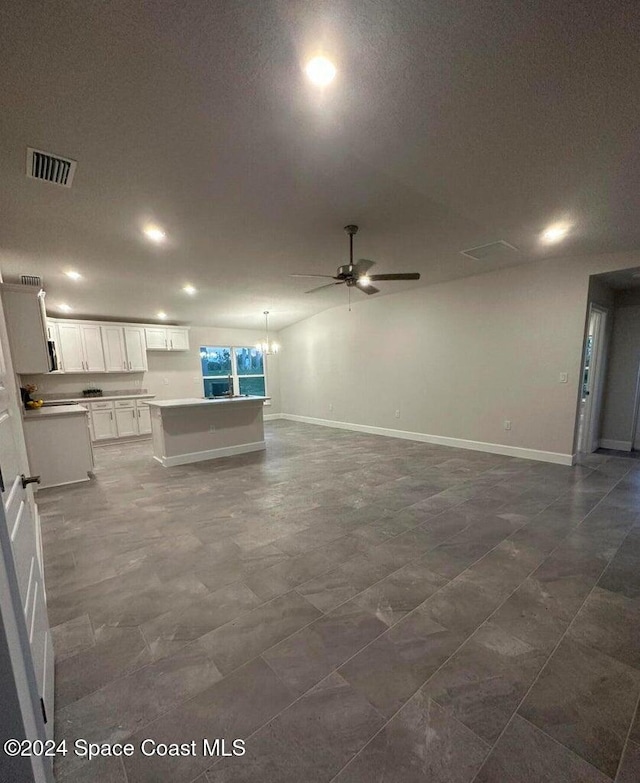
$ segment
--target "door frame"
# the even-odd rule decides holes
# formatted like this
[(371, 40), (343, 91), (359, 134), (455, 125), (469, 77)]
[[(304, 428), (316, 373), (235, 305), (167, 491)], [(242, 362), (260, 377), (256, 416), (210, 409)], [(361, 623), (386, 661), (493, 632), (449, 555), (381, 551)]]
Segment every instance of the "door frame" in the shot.
[[(608, 314), (608, 309), (596, 303), (589, 304), (583, 351), (579, 391), (580, 399), (578, 417), (582, 412), (582, 390), (585, 368), (589, 335), (593, 333), (593, 340), (591, 358), (589, 366), (589, 389), (588, 398), (584, 406), (584, 418), (582, 424), (578, 429), (578, 436), (577, 451), (584, 453), (591, 453), (599, 447), (599, 428), (604, 386), (604, 372), (606, 365), (606, 341)], [(593, 332), (591, 327), (594, 316), (595, 320)]]

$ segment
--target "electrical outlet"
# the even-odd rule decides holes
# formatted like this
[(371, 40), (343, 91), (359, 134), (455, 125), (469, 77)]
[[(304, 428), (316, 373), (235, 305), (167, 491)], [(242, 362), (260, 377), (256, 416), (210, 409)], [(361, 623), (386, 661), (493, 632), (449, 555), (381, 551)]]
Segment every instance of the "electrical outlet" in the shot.
[(507, 430), (511, 430), (511, 420), (504, 420), (504, 429)]
[(215, 425), (210, 425), (209, 428), (209, 432), (215, 432), (216, 430), (216, 429)]
[(169, 383), (169, 379), (165, 377), (162, 382), (163, 382), (164, 385), (168, 385)]
[(329, 403), (329, 411), (332, 412), (333, 410), (333, 403)]
[(559, 382), (562, 383), (568, 383), (568, 373), (564, 372), (561, 372), (559, 376)]
[(400, 411), (398, 408), (395, 412), (395, 418), (400, 418)]

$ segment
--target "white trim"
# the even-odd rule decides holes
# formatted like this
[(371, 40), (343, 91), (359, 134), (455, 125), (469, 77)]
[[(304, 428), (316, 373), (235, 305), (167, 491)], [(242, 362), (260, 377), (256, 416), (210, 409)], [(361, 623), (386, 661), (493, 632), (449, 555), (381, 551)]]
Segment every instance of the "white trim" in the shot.
[(446, 446), (509, 456), (570, 466), (575, 464), (575, 455), (559, 453), (493, 443), (489, 443), (423, 433), (406, 431), (309, 417), (290, 414), (280, 414), (279, 418), (305, 423), (350, 430), (372, 434), (431, 443)]
[(188, 453), (170, 457), (158, 457), (154, 455), (154, 459), (161, 463), (164, 467), (170, 467), (202, 461), (214, 459), (262, 450), (266, 450), (266, 442), (264, 441), (224, 447), (198, 452)]
[(625, 451), (630, 452), (632, 449), (632, 441), (627, 441), (607, 439), (601, 439), (599, 445), (602, 448)]
[(271, 421), (285, 418), (284, 414), (276, 413), (272, 414), (263, 414), (263, 420), (266, 421)]

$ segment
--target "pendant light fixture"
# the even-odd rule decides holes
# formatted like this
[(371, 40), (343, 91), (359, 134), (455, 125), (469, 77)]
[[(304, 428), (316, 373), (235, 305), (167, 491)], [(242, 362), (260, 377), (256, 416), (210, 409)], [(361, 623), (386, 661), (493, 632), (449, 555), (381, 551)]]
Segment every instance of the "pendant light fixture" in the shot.
[(265, 355), (272, 355), (278, 353), (279, 349), (279, 345), (269, 339), (268, 320), (269, 311), (264, 311), (265, 321), (265, 331), (266, 335), (264, 341), (257, 343), (256, 348), (261, 351)]

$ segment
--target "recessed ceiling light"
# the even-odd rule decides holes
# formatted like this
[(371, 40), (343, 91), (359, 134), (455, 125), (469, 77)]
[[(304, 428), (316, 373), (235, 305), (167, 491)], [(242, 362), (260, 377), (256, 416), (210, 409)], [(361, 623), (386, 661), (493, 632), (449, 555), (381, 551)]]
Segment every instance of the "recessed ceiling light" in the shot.
[(63, 312), (71, 312), (72, 309), (68, 304), (62, 303), (60, 304), (59, 304), (57, 309)]
[(371, 280), (369, 276), (367, 275), (361, 275), (358, 279), (358, 283), (367, 286), (371, 284)]
[(332, 82), (336, 74), (336, 69), (333, 63), (326, 58), (321, 56), (317, 56), (309, 61), (305, 67), (305, 73), (312, 83), (318, 86), (325, 86)]
[(161, 311), (157, 313), (157, 317), (162, 320), (164, 320), (167, 318), (167, 314), (165, 312)]
[(143, 231), (146, 237), (150, 240), (156, 243), (162, 243), (166, 238), (166, 233), (158, 225), (146, 225)]
[(542, 233), (541, 240), (545, 243), (552, 244), (561, 241), (566, 237), (570, 230), (571, 226), (566, 223), (558, 223), (550, 226)]
[(188, 284), (183, 287), (183, 291), (188, 294), (193, 296), (196, 292), (196, 288), (192, 285)]
[(76, 271), (70, 270), (65, 272), (66, 276), (67, 276), (73, 280), (77, 280), (81, 279), (82, 275)]

